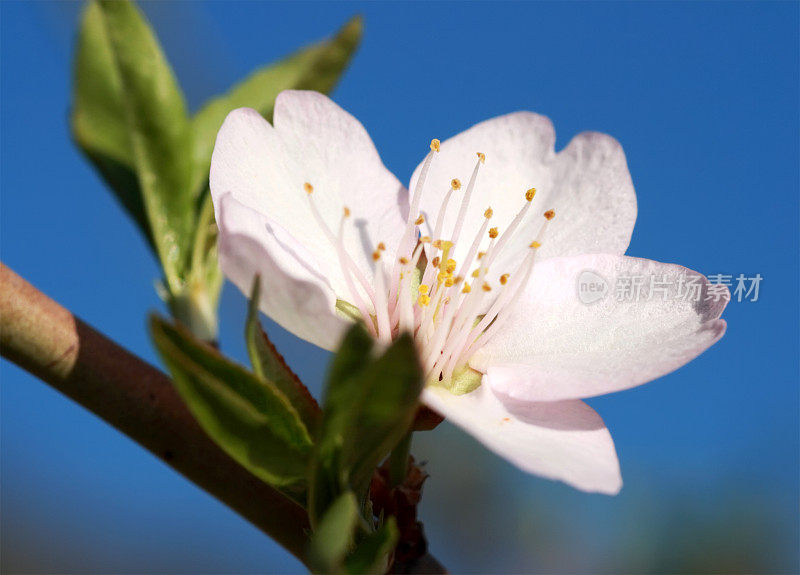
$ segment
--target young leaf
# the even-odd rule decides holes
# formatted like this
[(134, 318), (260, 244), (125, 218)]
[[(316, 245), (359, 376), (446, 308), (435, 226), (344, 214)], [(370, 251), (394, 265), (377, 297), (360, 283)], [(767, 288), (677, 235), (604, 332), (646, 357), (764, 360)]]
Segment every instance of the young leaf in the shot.
[(345, 569), (347, 573), (355, 575), (383, 575), (389, 567), (389, 559), (396, 546), (399, 539), (399, 531), (394, 517), (390, 516), (378, 530), (364, 538), (357, 547), (345, 560)]
[(249, 358), (256, 374), (275, 385), (286, 397), (295, 408), (309, 430), (315, 430), (320, 419), (321, 411), (316, 401), (305, 386), (286, 363), (261, 327), (258, 315), (258, 304), (260, 297), (260, 276), (256, 276), (253, 285), (252, 292), (248, 308), (248, 314), (245, 329), (245, 336)]
[(313, 90), (326, 93), (331, 91), (354, 54), (361, 38), (363, 25), (360, 17), (355, 17), (345, 24), (333, 37), (301, 50), (280, 61), (256, 71), (227, 93), (210, 101), (191, 119), (194, 136), (194, 174), (192, 188), (195, 193), (201, 193), (207, 182), (211, 157), (216, 135), (228, 113), (234, 109), (241, 107), (254, 108), (271, 121), (275, 98), (280, 92), (287, 89)]
[(323, 516), (310, 541), (307, 558), (308, 563), (313, 573), (330, 574), (343, 572), (342, 566), (343, 562), (353, 545), (356, 529), (360, 520), (358, 505), (355, 495), (348, 490), (338, 497), (331, 505)]
[(125, 114), (122, 82), (115, 61), (109, 36), (100, 7), (96, 2), (88, 2), (83, 12), (78, 37), (73, 73), (74, 94), (70, 120), (73, 138), (108, 183), (122, 205), (144, 233), (152, 249), (156, 250), (134, 166), (134, 162)]
[(122, 90), (122, 100), (135, 168), (141, 188), (144, 206), (151, 226), (154, 240), (170, 291), (178, 291), (186, 264), (188, 246), (194, 226), (195, 205), (190, 190), (192, 165), (190, 155), (192, 135), (182, 93), (156, 38), (140, 11), (132, 2), (101, 0), (98, 4), (109, 42), (113, 63), (118, 73)]
[(352, 490), (358, 495), (365, 494), (374, 469), (407, 432), (413, 420), (422, 386), (422, 375), (413, 341), (408, 335), (402, 336), (389, 347), (383, 355), (376, 359), (371, 358), (372, 339), (358, 323), (347, 334), (331, 368), (323, 408), (323, 418), (311, 467), (309, 509), (312, 523), (342, 491)]
[(312, 444), (307, 430), (294, 409), (282, 395), (240, 366), (229, 361), (212, 348), (196, 340), (186, 331), (154, 316), (150, 320), (151, 335), (162, 358), (171, 373), (177, 389), (204, 430), (234, 459), (264, 481), (278, 487), (295, 487), (305, 476)]

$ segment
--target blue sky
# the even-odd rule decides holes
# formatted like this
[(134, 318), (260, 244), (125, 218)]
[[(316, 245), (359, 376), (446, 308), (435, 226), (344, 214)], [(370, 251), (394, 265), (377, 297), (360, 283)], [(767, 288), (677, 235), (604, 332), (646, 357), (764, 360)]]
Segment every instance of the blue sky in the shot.
[[(793, 2), (647, 3), (157, 3), (145, 6), (194, 108), (255, 68), (330, 33), (355, 12), (363, 14), (367, 31), (361, 49), (333, 97), (367, 126), (387, 166), (406, 182), (433, 136), (444, 139), (481, 120), (522, 108), (550, 116), (556, 128), (558, 149), (583, 130), (611, 133), (623, 144), (637, 193), (640, 214), (628, 254), (681, 264), (706, 274), (763, 275), (759, 302), (732, 302), (727, 309), (728, 333), (715, 347), (683, 369), (644, 387), (592, 401), (614, 434), (626, 484), (618, 498), (587, 495), (520, 473), (447, 425), (416, 440), (416, 452), (429, 461), (430, 477), (422, 510), (432, 548), (455, 571), (506, 569), (614, 569), (622, 559), (644, 571), (666, 563), (653, 540), (666, 534), (683, 542), (698, 527), (703, 548), (722, 561), (741, 538), (750, 543), (759, 566), (796, 571), (798, 488), (798, 214), (800, 150), (798, 4)], [(0, 408), (3, 552), (39, 571), (301, 572), (299, 564), (242, 520), (98, 420), (14, 366), (3, 361)], [(159, 271), (138, 234), (70, 141), (67, 123), (72, 43), (79, 5), (40, 3), (2, 3), (0, 87), (0, 238), (3, 261), (82, 318), (143, 357), (156, 361), (144, 327), (146, 312), (162, 307), (151, 285)], [(328, 356), (267, 323), (279, 347), (310, 386), (318, 390)], [(222, 298), (222, 345), (242, 360), (241, 333), (245, 302), (236, 289), (227, 285)], [(736, 524), (735, 534), (709, 526)]]

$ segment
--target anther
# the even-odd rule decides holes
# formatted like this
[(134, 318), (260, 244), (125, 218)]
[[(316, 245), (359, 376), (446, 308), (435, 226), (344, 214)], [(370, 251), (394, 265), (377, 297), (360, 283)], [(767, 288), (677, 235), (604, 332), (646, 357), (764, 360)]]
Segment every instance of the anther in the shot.
[(432, 242), (432, 247), (436, 248), (437, 249), (441, 249), (442, 245), (442, 241), (441, 239), (437, 239)]
[(303, 186), (306, 193), (308, 194), (312, 194), (314, 192), (314, 188), (311, 183), (305, 182)]
[(461, 183), (459, 179), (455, 178), (451, 180), (451, 188), (455, 191), (459, 190), (461, 187)]
[(428, 285), (425, 284), (421, 284), (418, 289), (419, 293), (423, 295), (429, 294), (428, 293), (429, 289)]
[(386, 247), (384, 243), (383, 242), (379, 242), (377, 246), (377, 250), (381, 251), (385, 251), (386, 249)]
[(525, 197), (528, 202), (532, 201), (536, 193), (536, 188), (532, 188), (528, 190), (527, 190), (525, 194)]
[(483, 258), (486, 254), (487, 253), (483, 251), (478, 253), (477, 258), (479, 260)]
[(501, 284), (502, 285), (506, 285), (510, 276), (510, 274), (508, 273), (502, 274), (499, 280)]
[(482, 290), (485, 292), (489, 292), (492, 290), (491, 286), (487, 283), (485, 282), (482, 286)]
[(452, 274), (455, 270), (457, 263), (456, 261), (452, 259), (448, 259), (445, 263), (445, 271)]
[(405, 257), (400, 257), (399, 259), (399, 263), (402, 265), (404, 265), (408, 264), (409, 260)]
[(541, 247), (542, 244), (541, 243), (537, 241), (533, 241), (529, 246), (531, 248), (537, 248)]
[(493, 211), (491, 207), (490, 207), (486, 209), (484, 213), (484, 217), (487, 219), (490, 219), (493, 215)]
[(417, 225), (420, 225), (424, 223), (425, 222), (425, 218), (424, 215), (420, 215), (415, 221), (414, 223)]
[(424, 244), (426, 243), (430, 243), (431, 241), (431, 237), (429, 236), (422, 236), (419, 240), (419, 242)]
[(497, 237), (499, 233), (497, 227), (496, 227), (489, 229), (489, 237), (493, 239)]
[(440, 140), (433, 138), (430, 145), (431, 150), (435, 152), (439, 152), (440, 150)]
[(432, 259), (432, 264), (434, 268), (438, 268), (438, 267), (440, 263), (440, 258), (437, 256)]
[(379, 250), (375, 250), (372, 255), (372, 259), (375, 261), (377, 261), (380, 259), (381, 255), (380, 251)]
[(471, 274), (471, 277), (475, 278), (479, 277), (480, 273), (480, 268), (476, 268)]
[(350, 217), (351, 213), (350, 209), (349, 208), (345, 206), (343, 209), (343, 216), (346, 218)]
[(482, 164), (485, 164), (485, 154), (481, 153), (482, 152), (477, 152), (477, 156)]
[(555, 215), (555, 211), (551, 209), (552, 210), (549, 210), (544, 213), (544, 217), (548, 220), (552, 220), (553, 219)]
[(466, 283), (465, 283), (462, 288), (461, 292), (466, 294), (471, 292), (471, 288), (470, 284)]
[(430, 297), (428, 296), (429, 295), (421, 294), (418, 299), (418, 303), (423, 306), (428, 306), (430, 302)]

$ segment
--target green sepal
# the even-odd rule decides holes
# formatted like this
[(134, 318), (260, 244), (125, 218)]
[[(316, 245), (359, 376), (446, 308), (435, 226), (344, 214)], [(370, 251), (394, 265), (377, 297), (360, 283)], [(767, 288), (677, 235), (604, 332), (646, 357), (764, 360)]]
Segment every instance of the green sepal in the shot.
[(399, 540), (399, 531), (394, 517), (389, 516), (380, 528), (375, 532), (363, 538), (355, 550), (345, 559), (345, 570), (348, 574), (357, 575), (383, 575), (387, 571), (392, 554)]
[(307, 555), (307, 562), (313, 573), (326, 574), (332, 574), (343, 573), (343, 563), (345, 558), (354, 546), (357, 527), (363, 520), (360, 515), (357, 497), (350, 491), (346, 491), (333, 501), (320, 520), (310, 540)]
[(213, 348), (197, 340), (182, 327), (173, 325), (156, 316), (151, 316), (150, 323), (151, 336), (163, 361), (171, 374), (177, 390), (201, 426), (212, 439), (235, 460), (265, 482), (280, 488), (297, 499), (302, 501), (303, 485), (312, 448), (311, 438), (297, 412), (284, 396), (242, 367), (228, 360)]
[(323, 407), (323, 417), (310, 470), (309, 489), (309, 512), (313, 524), (342, 492), (350, 490), (363, 498), (368, 488), (370, 479), (376, 467), (407, 433), (413, 420), (423, 383), (421, 369), (412, 338), (406, 334), (400, 336), (379, 358), (372, 357), (374, 341), (361, 325), (357, 324), (347, 333), (330, 369)]
[(260, 299), (260, 276), (257, 275), (254, 279), (251, 295), (249, 302), (247, 319), (245, 329), (245, 337), (248, 354), (254, 371), (259, 377), (273, 385), (285, 396), (295, 409), (308, 429), (313, 433), (318, 426), (321, 416), (321, 411), (316, 401), (306, 387), (288, 365), (272, 343), (260, 325), (258, 313), (258, 303)]

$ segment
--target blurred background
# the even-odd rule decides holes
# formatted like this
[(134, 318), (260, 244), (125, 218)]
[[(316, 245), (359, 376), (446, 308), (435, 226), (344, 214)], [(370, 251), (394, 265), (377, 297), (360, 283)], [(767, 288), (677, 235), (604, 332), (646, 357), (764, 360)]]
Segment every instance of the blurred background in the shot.
[[(387, 166), (406, 182), (433, 136), (444, 139), (488, 117), (524, 108), (548, 115), (557, 127), (559, 149), (581, 130), (599, 130), (615, 136), (624, 146), (638, 196), (639, 216), (629, 254), (685, 265), (706, 274), (763, 275), (758, 301), (731, 302), (725, 313), (730, 328), (722, 341), (685, 368), (644, 387), (591, 401), (614, 434), (626, 484), (618, 497), (591, 495), (521, 473), (448, 424), (429, 434), (417, 434), (413, 451), (430, 472), (421, 511), (432, 550), (453, 572), (797, 573), (798, 566), (799, 453), (798, 355), (799, 39), (800, 4), (796, 2), (658, 3), (243, 3), (153, 2), (144, 5), (194, 109), (259, 66), (332, 32), (354, 12), (365, 15), (364, 43), (333, 97), (367, 126)], [(13, 365), (3, 361), (0, 387), (1, 563), (3, 573), (302, 573), (302, 566), (254, 528), (101, 421)], [(0, 164), (2, 260), (29, 281), (118, 342), (150, 361), (157, 361), (144, 329), (145, 313), (163, 308), (151, 285), (159, 270), (135, 229), (70, 140), (67, 121), (73, 41), (80, 10), (78, 3), (0, 3)], [(304, 381), (318, 393), (329, 356), (267, 322), (268, 332)], [(244, 297), (228, 284), (222, 297), (221, 338), (224, 350), (243, 361)]]

